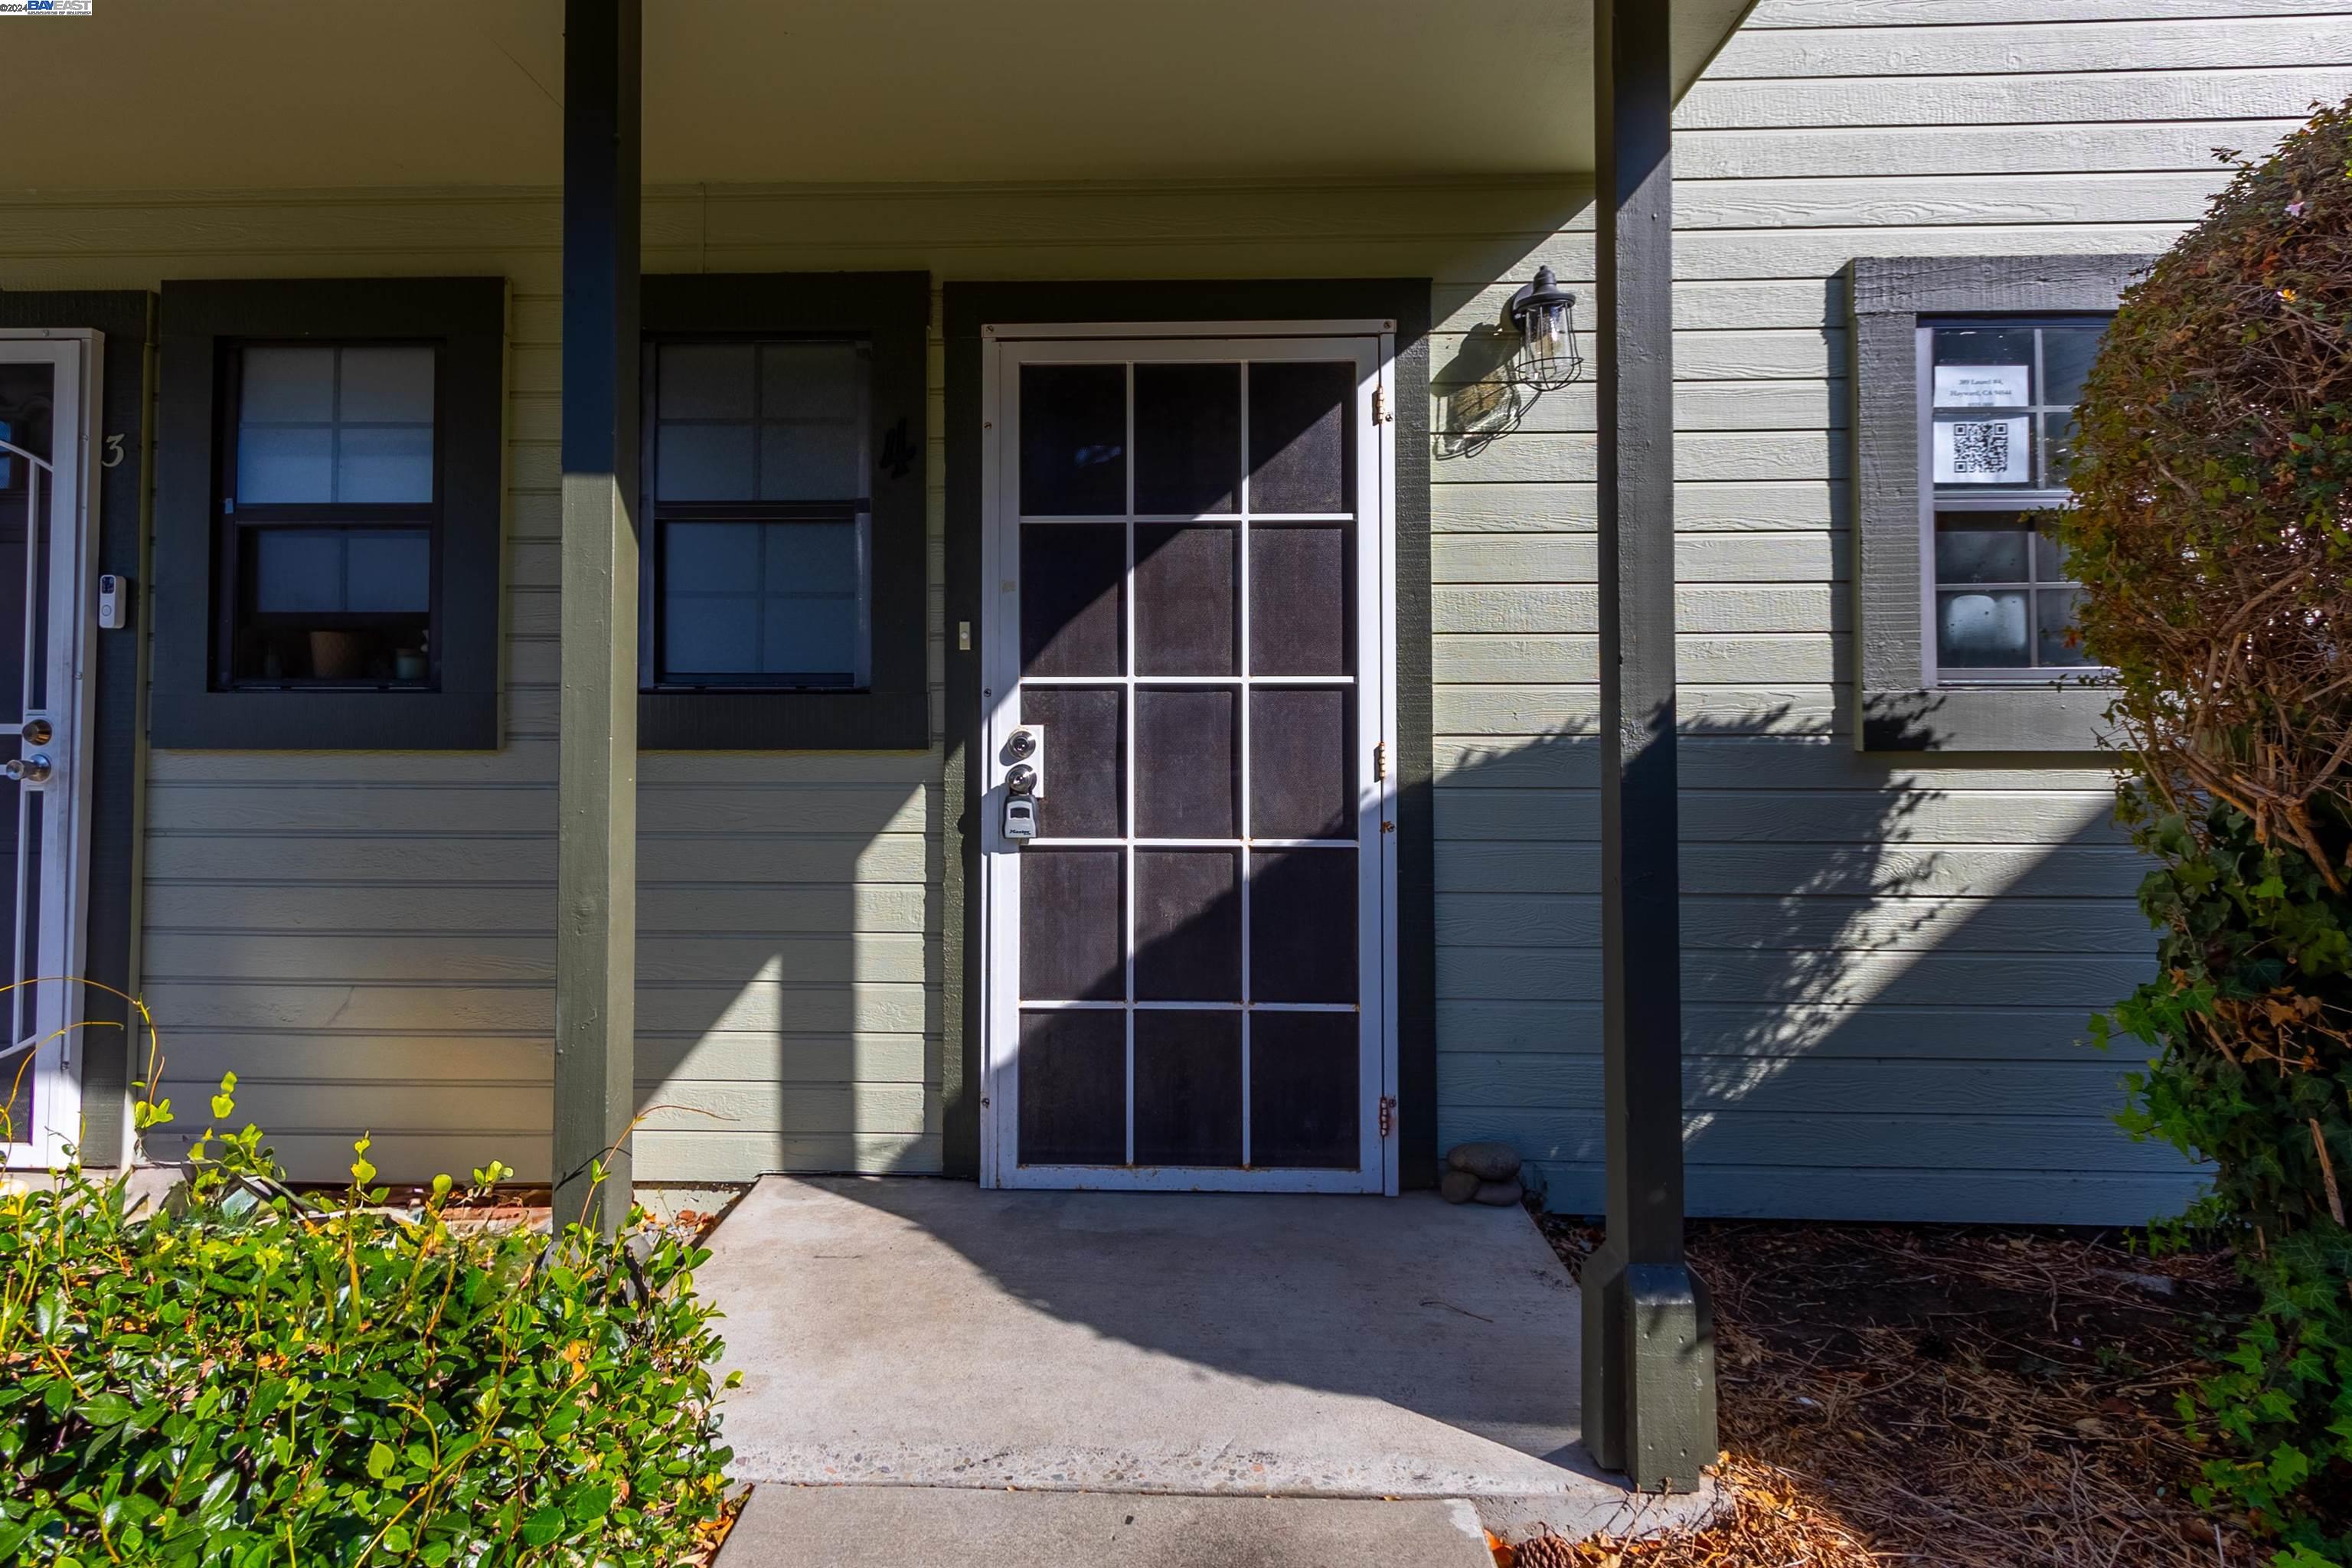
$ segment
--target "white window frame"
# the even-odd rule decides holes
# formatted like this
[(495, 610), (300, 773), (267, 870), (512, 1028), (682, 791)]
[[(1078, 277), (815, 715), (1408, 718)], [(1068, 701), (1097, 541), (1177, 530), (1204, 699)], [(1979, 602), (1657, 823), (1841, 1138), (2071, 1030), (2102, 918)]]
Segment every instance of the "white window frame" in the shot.
[[(1000, 872), (1013, 849), (1002, 840), (1000, 770), (991, 762), (981, 828), (982, 1042), (981, 1181), (983, 1186), (1109, 1190), (1397, 1194), (1399, 1189), (1397, 888), (1395, 517), (1394, 330), (1387, 321), (1340, 321), (1060, 323), (982, 326), (982, 758), (998, 758), (1019, 717), (1018, 465), (1004, 455), (1009, 388), (1024, 361), (1356, 360), (1360, 375), (1350, 416), (1358, 421), (1357, 562), (1360, 600), (1357, 637), (1359, 826), (1357, 852), (1374, 873), (1359, 879), (1359, 993), (1379, 1070), (1359, 1074), (1360, 1157), (1355, 1169), (1023, 1166), (1017, 1163), (1018, 879)], [(1131, 674), (1097, 684), (1153, 684)], [(1244, 1129), (1247, 1135), (1247, 1058), (1244, 1058)], [(1132, 826), (1133, 768), (1128, 769), (1129, 822)], [(1246, 727), (1239, 749), (1246, 769)]]
[[(1990, 688), (2102, 680), (2114, 671), (2095, 664), (1957, 667), (1947, 672), (1938, 664), (1938, 583), (1936, 562), (1938, 512), (2022, 513), (2067, 506), (2072, 493), (2066, 488), (1985, 488), (1974, 492), (1938, 491), (1934, 479), (1934, 336), (1937, 330), (1972, 328), (2029, 330), (2088, 324), (2095, 318), (2083, 312), (1923, 315), (1916, 329), (1920, 567), (1920, 669), (1930, 689)], [(2042, 439), (2040, 423), (2052, 405), (2030, 404), (2031, 435), (2038, 456)], [(2037, 330), (2030, 390), (2038, 393), (2042, 389), (2042, 344)], [(2029, 645), (2038, 642), (2038, 623), (2029, 622)], [(2029, 591), (2027, 614), (2033, 616), (2037, 601)]]

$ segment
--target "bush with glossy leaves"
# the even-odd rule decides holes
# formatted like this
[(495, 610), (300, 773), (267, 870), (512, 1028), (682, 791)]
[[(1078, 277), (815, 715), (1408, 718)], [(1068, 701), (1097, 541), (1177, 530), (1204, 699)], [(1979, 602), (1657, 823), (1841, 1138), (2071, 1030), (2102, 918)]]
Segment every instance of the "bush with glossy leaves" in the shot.
[[(708, 1254), (647, 1223), (612, 1241), (576, 1226), (551, 1238), (522, 1227), (452, 1224), (453, 1182), (443, 1176), (416, 1209), (386, 1208), (362, 1138), (342, 1202), (323, 1205), (289, 1188), (251, 1126), (197, 1142), (191, 1181), (162, 1213), (133, 1212), (121, 1180), (100, 1184), (72, 1172), (54, 1188), (0, 1197), (0, 1562), (45, 1565), (261, 1568), (266, 1564), (676, 1564), (710, 1543), (727, 1504), (711, 1371), (713, 1308), (692, 1294), (692, 1271)], [(233, 1078), (212, 1104), (217, 1126), (232, 1114)], [(509, 1173), (494, 1163), (473, 1175), (481, 1191)]]

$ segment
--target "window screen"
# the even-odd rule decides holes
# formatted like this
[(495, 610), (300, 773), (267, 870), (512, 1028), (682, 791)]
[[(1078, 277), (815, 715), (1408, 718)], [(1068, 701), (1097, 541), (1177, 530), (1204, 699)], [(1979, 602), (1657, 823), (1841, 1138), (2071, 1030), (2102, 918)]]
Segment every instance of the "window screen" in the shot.
[(2074, 427), (2073, 410), (2105, 326), (2105, 318), (2034, 321), (2011, 318), (1923, 323), (1922, 454), (1931, 647), (1925, 650), (1943, 683), (2082, 670), (2088, 661), (2069, 638), (2079, 593), (2056, 542), (2032, 519), (2036, 510), (2066, 503), (2065, 478)]
[(244, 687), (330, 685), (431, 688), (435, 679), (436, 543), (439, 521), (436, 456), (436, 346), (415, 343), (322, 345), (247, 344), (230, 356), (230, 447), (224, 478), (219, 655), (225, 684)]
[(647, 479), (654, 538), (647, 587), (646, 684), (653, 689), (861, 689), (870, 680), (870, 350), (862, 341), (664, 342), (649, 355)]

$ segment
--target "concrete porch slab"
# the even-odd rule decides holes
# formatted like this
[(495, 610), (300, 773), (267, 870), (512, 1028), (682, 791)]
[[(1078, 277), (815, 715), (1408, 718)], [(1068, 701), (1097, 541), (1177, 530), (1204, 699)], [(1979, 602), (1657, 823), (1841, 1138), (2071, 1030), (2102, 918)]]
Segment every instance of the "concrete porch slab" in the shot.
[(1636, 1499), (1591, 1468), (1579, 1444), (1579, 1304), (1573, 1283), (1521, 1210), (1449, 1206), (1426, 1193), (1400, 1198), (997, 1192), (940, 1179), (770, 1178), (761, 1181), (718, 1228), (698, 1285), (723, 1307), (727, 1364), (746, 1375), (723, 1409), (735, 1476), (757, 1483), (1005, 1489), (1130, 1493), (1475, 1500), (1488, 1521), (1574, 1534), (1694, 1518), (1705, 1502)]

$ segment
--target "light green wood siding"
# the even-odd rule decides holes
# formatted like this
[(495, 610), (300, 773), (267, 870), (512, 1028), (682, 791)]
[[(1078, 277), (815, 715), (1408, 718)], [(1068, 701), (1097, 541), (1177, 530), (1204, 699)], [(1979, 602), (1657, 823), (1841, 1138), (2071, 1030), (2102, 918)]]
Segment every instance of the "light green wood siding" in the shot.
[[(2109, 820), (2110, 780), (2080, 759), (1858, 756), (1844, 725), (1852, 654), (1847, 342), (1837, 271), (1855, 255), (2030, 255), (2160, 251), (2223, 182), (2211, 148), (2263, 149), (2317, 100), (2352, 92), (2352, 5), (2314, 0), (1763, 0), (1677, 111), (1677, 405), (1686, 1063), (1691, 1206), (1699, 1213), (2133, 1223), (2177, 1205), (2194, 1178), (2168, 1151), (2131, 1143), (2111, 1124), (2127, 1063), (2086, 1049), (2084, 1020), (2148, 973), (2154, 942), (2131, 898), (2144, 868)], [(1441, 1090), (1446, 1138), (1509, 1137), (1538, 1163), (1557, 1207), (1600, 1205), (1598, 842), (1591, 490), (1592, 408), (1583, 391), (1555, 398), (1473, 459), (1435, 465)], [(1565, 280), (1591, 275), (1583, 220), (1539, 248)], [(1501, 298), (1500, 285), (1455, 302), (1457, 328)]]
[[(2138, 1220), (2179, 1200), (2187, 1173), (2111, 1126), (2121, 1070), (2076, 1045), (2085, 1017), (2146, 973), (2150, 944), (2129, 900), (2143, 868), (2107, 821), (2108, 778), (2078, 759), (1859, 757), (1843, 730), (1851, 656), (1847, 345), (1835, 276), (1855, 256), (2153, 252), (2194, 219), (2221, 179), (2208, 149), (2266, 145), (2317, 99), (2352, 92), (2352, 0), (1764, 0), (1680, 110), (1676, 295), (1686, 1027), (1693, 1206), (1699, 1211), (2082, 1222)], [(166, 277), (499, 273), (512, 279), (506, 744), (483, 755), (156, 752), (147, 808), (146, 986), (170, 1047), (169, 1088), (190, 1107), (222, 1069), (303, 1173), (333, 1176), (364, 1128), (388, 1176), (464, 1168), (494, 1154), (543, 1174), (551, 1005), (559, 302), (554, 193), (481, 189), (0, 197), (0, 288), (152, 287)], [(943, 354), (934, 339), (930, 431), (933, 749), (904, 754), (648, 754), (641, 774), (638, 1171), (646, 1179), (720, 1180), (781, 1168), (936, 1170), (940, 1150)], [(1582, 386), (1541, 401), (1517, 432), (1433, 465), (1438, 1017), (1442, 1135), (1515, 1140), (1564, 1208), (1599, 1200), (1593, 401)], [(928, 268), (937, 279), (1431, 276), (1441, 447), (1466, 352), (1538, 261), (1589, 296), (1592, 241), (1587, 182), (1501, 176), (1398, 182), (663, 189), (646, 212), (646, 271)]]
[[(498, 1154), (533, 1177), (545, 1173), (553, 947), (559, 331), (557, 206), (551, 191), (168, 194), (0, 200), (0, 287), (152, 285), (176, 277), (499, 273), (512, 279), (506, 744), (481, 755), (156, 752), (150, 785), (145, 984), (170, 1046), (167, 1089), (194, 1107), (224, 1069), (240, 1074), (240, 1101), (302, 1174), (334, 1177), (362, 1130), (387, 1177), (462, 1169)], [(931, 353), (930, 582), (934, 746), (899, 754), (646, 754), (640, 786), (638, 1173), (646, 1180), (721, 1180), (786, 1168), (929, 1172), (940, 1163), (941, 940), (940, 841), (944, 481), (944, 355)], [(1433, 275), (1462, 300), (1507, 274), (1583, 205), (1586, 185), (1497, 178), (1460, 182), (661, 191), (647, 204), (646, 271), (922, 268), (950, 279)]]

